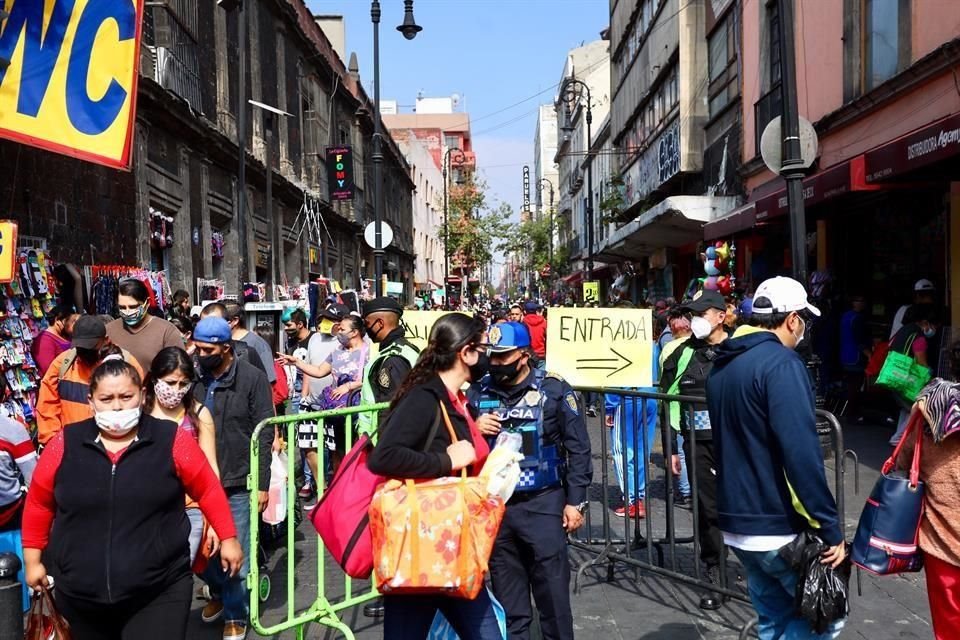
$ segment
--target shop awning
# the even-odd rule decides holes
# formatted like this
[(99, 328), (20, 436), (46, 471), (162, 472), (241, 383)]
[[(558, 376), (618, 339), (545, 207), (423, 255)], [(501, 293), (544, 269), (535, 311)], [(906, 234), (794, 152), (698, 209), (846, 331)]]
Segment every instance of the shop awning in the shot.
[[(810, 207), (830, 199), (856, 191), (873, 191), (882, 188), (878, 186), (867, 184), (865, 177), (865, 157), (861, 155), (850, 160), (826, 169), (803, 180), (804, 205)], [(755, 201), (756, 209), (755, 220), (759, 222), (785, 215), (789, 212), (786, 190), (782, 189)]]
[(583, 280), (584, 275), (582, 271), (579, 271), (564, 277), (563, 280), (564, 283), (571, 285), (577, 284)]
[(648, 255), (664, 247), (676, 248), (703, 239), (703, 226), (719, 211), (730, 210), (736, 206), (736, 198), (709, 196), (673, 196), (665, 199), (613, 233), (595, 257), (608, 262), (616, 262)]
[(901, 137), (864, 154), (866, 183), (873, 184), (910, 172), (956, 155), (960, 155), (960, 114), (954, 114)]
[(756, 222), (756, 203), (748, 203), (704, 225), (704, 240), (713, 240), (727, 236), (752, 228)]

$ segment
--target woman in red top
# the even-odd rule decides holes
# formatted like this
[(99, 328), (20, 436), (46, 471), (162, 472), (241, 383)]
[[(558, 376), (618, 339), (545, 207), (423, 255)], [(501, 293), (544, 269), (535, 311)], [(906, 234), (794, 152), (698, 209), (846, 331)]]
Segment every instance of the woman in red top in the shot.
[(47, 445), (34, 474), (23, 517), (23, 541), (27, 584), (35, 590), (49, 586), (47, 569), (40, 559), (43, 553), (57, 582), (55, 594), (60, 611), (70, 624), (74, 640), (185, 639), (192, 587), (188, 541), (190, 526), (184, 511), (185, 492), (197, 500), (203, 513), (222, 541), (220, 553), (225, 571), (238, 572), (243, 556), (224, 491), (195, 439), (175, 423), (141, 413), (141, 380), (135, 369), (121, 359), (108, 359), (95, 369), (90, 380), (90, 400), (95, 416), (62, 431)]
[[(466, 467), (476, 476), (489, 453), (489, 448), (475, 424), (476, 410), (469, 406), (461, 389), (466, 383), (480, 380), (488, 369), (486, 325), (482, 318), (454, 312), (438, 319), (431, 331), (428, 345), (398, 391), (376, 447), (368, 460), (368, 468), (377, 475), (408, 479), (433, 479), (449, 475)], [(426, 638), (437, 610), (441, 611), (462, 640), (501, 639), (501, 635), (489, 595), (484, 588), (474, 601), (436, 595), (384, 595), (385, 618), (384, 640), (401, 640)], [(432, 434), (432, 427), (441, 402), (446, 408), (459, 441), (453, 443), (446, 429), (441, 428)]]

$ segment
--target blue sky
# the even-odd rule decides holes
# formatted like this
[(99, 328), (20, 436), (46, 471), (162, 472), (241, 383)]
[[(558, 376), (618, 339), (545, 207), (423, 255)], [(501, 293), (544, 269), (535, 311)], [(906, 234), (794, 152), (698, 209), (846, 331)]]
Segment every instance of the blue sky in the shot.
[[(567, 50), (598, 38), (608, 22), (609, 0), (414, 0), (415, 19), (424, 30), (411, 42), (394, 29), (403, 19), (403, 0), (381, 0), (381, 98), (397, 100), (400, 105), (413, 105), (419, 90), (431, 97), (462, 95), (471, 118), (473, 138), (480, 174), (488, 182), (492, 199), (508, 202), (517, 210), (522, 199), (522, 165), (533, 165), (533, 145), (537, 105), (552, 102)], [(363, 0), (306, 0), (313, 13), (345, 15), (347, 56), (354, 50), (359, 58), (362, 81), (372, 99), (372, 27), (369, 14), (370, 2)]]

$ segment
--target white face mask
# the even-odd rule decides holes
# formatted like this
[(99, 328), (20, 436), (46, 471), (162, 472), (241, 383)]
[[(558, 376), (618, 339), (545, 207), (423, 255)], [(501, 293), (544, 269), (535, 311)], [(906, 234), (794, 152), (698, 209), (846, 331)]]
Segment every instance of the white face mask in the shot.
[(127, 434), (138, 425), (141, 414), (141, 407), (137, 407), (129, 409), (104, 411), (95, 412), (95, 421), (100, 430), (109, 434), (115, 437), (120, 437)]
[(799, 322), (800, 321), (802, 328), (799, 335), (800, 336), (794, 335), (796, 342), (794, 348), (800, 345), (803, 340), (805, 336), (806, 325), (803, 319), (798, 317)]
[(701, 316), (694, 316), (691, 320), (691, 329), (693, 334), (696, 339), (706, 339), (712, 332), (714, 327), (711, 324), (707, 319)]

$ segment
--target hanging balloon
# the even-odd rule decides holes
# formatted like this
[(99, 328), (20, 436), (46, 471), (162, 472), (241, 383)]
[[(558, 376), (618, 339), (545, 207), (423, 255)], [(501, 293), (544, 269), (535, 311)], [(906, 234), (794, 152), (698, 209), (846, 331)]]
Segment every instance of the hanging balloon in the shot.
[(716, 260), (707, 259), (704, 264), (704, 269), (707, 276), (716, 276), (720, 275), (721, 271), (717, 264)]
[(717, 241), (715, 245), (715, 252), (719, 259), (724, 263), (728, 260), (729, 256), (729, 248), (728, 244), (724, 241)]
[(731, 278), (732, 277), (724, 275), (717, 278), (717, 289), (722, 295), (726, 296), (731, 294), (733, 289)]
[(718, 277), (712, 276), (705, 279), (704, 286), (705, 289), (715, 291), (718, 289)]

